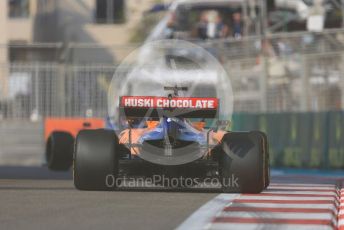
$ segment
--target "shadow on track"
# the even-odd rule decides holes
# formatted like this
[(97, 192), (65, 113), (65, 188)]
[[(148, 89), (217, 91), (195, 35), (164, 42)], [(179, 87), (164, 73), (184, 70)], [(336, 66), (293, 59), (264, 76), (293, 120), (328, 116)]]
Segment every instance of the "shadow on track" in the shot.
[(37, 167), (15, 166), (0, 166), (0, 179), (20, 179), (41, 180), (72, 180), (72, 174), (70, 171), (66, 172), (56, 172), (50, 171), (47, 167), (41, 166), (42, 167), (36, 166)]
[[(77, 191), (74, 187), (72, 179), (72, 171), (64, 172), (60, 172), (50, 171), (47, 167), (43, 166), (37, 166), (33, 167), (25, 166), (0, 166), (0, 180), (14, 180), (15, 184), (10, 183), (5, 185), (3, 183), (0, 187), (0, 190), (42, 190), (73, 190)], [(166, 188), (132, 187), (134, 188), (127, 187), (124, 187), (113, 190), (113, 192), (119, 191), (122, 192), (165, 192), (188, 193), (217, 193), (221, 192), (220, 189), (214, 188)], [(34, 183), (35, 180), (40, 181), (48, 180), (51, 181), (56, 181), (56, 183), (51, 182), (44, 186), (40, 186), (40, 183)], [(17, 180), (22, 180), (31, 181), (32, 183), (28, 184), (21, 182), (17, 184)], [(59, 181), (64, 181), (64, 184), (57, 183)]]

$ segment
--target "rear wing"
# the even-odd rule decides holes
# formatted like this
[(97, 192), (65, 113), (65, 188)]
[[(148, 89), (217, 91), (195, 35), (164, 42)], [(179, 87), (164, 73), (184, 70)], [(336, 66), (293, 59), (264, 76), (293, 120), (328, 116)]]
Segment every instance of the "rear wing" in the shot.
[(120, 105), (119, 105), (121, 116), (141, 118), (144, 117), (150, 118), (169, 117), (192, 118), (217, 118), (218, 114), (218, 109), (219, 101), (217, 98), (181, 97), (164, 97), (142, 96), (124, 96), (120, 98)]

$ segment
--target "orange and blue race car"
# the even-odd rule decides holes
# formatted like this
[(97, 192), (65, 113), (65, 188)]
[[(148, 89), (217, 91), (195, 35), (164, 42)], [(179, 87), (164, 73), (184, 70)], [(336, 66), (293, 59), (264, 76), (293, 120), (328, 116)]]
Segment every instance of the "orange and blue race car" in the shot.
[[(150, 178), (156, 175), (162, 175), (167, 178), (197, 178), (197, 184), (208, 178), (217, 178), (223, 191), (224, 192), (232, 192), (259, 193), (269, 185), (269, 168), (268, 143), (266, 135), (260, 131), (242, 132), (232, 132), (222, 129), (224, 123), (228, 126), (228, 122), (218, 120), (217, 116), (220, 103), (218, 98), (184, 97), (178, 97), (178, 90), (188, 91), (187, 87), (176, 87), (165, 87), (165, 91), (174, 91), (164, 97), (148, 96), (122, 96), (119, 100), (120, 125), (116, 127), (111, 126), (101, 129), (90, 129), (90, 124), (84, 129), (79, 132), (74, 140), (73, 135), (60, 131), (51, 132), (47, 140), (47, 158), (49, 168), (56, 170), (67, 170), (73, 163), (73, 174), (75, 187), (80, 190), (110, 190), (119, 188), (121, 183), (109, 183), (109, 176), (115, 181), (123, 182), (123, 178), (138, 177)], [(183, 180), (178, 180), (177, 187), (184, 187)]]

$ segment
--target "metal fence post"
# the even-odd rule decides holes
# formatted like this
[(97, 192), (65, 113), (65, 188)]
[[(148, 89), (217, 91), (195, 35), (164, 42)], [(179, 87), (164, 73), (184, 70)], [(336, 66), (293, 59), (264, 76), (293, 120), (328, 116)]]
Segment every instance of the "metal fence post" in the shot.
[(58, 97), (58, 114), (63, 117), (66, 115), (65, 110), (65, 102), (66, 104), (65, 95), (66, 92), (65, 87), (66, 70), (67, 68), (66, 64), (62, 63), (63, 64), (59, 64), (58, 79), (57, 78), (58, 86), (57, 90), (58, 89), (57, 93)]
[(262, 55), (263, 63), (262, 61), (263, 67), (263, 71), (261, 76), (260, 77), (259, 84), (261, 95), (261, 99), (260, 108), (261, 112), (267, 112), (268, 108), (267, 107), (267, 99), (268, 101), (267, 92), (267, 87), (268, 83), (267, 82), (269, 74), (269, 68), (268, 59), (265, 54)]
[(40, 117), (41, 112), (40, 111), (40, 102), (39, 104), (40, 97), (39, 76), (39, 63), (36, 62), (35, 65), (34, 71), (35, 87), (35, 110), (37, 117)]
[(268, 108), (267, 107), (267, 99), (268, 101), (267, 93), (267, 89), (268, 83), (267, 83), (269, 75), (269, 67), (268, 58), (266, 53), (264, 50), (265, 43), (268, 41), (267, 34), (268, 30), (267, 32), (268, 27), (266, 17), (267, 19), (267, 5), (266, 1), (260, 1), (261, 19), (262, 26), (261, 29), (261, 42), (262, 50), (261, 52), (263, 60), (262, 65), (263, 63), (263, 73), (260, 77), (259, 85), (261, 93), (261, 102), (260, 106), (261, 112), (267, 112)]
[(309, 60), (307, 55), (305, 53), (302, 58), (302, 67), (303, 65), (302, 72), (301, 81), (302, 83), (301, 98), (300, 102), (301, 100), (300, 110), (303, 111), (308, 111), (309, 107), (309, 87), (310, 69)]
[(342, 65), (340, 67), (340, 81), (341, 97), (341, 110), (343, 110), (344, 112), (344, 54), (341, 54), (341, 61)]

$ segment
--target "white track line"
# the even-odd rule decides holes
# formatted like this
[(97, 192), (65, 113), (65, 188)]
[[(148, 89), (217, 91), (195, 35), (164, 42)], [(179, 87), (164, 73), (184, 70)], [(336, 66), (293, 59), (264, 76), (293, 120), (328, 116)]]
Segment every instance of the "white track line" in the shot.
[(223, 212), (217, 217), (241, 217), (245, 218), (245, 217), (249, 218), (254, 217), (260, 216), (258, 217), (277, 219), (289, 219), (293, 220), (298, 219), (316, 219), (321, 220), (319, 219), (326, 220), (330, 220), (335, 218), (332, 213), (302, 213), (294, 212), (296, 213), (275, 212), (260, 212), (241, 211), (237, 212)]
[(194, 213), (184, 222), (176, 229), (181, 230), (196, 230), (207, 229), (207, 227), (217, 213), (221, 212), (227, 204), (228, 205), (233, 200), (239, 197), (241, 195), (239, 194), (221, 194), (216, 197), (210, 201), (208, 202), (200, 208)]
[(344, 209), (340, 209), (339, 214), (339, 216), (344, 215)]
[(338, 196), (338, 193), (335, 191), (301, 191), (297, 190), (291, 191), (285, 191), (281, 189), (280, 190), (276, 189), (277, 190), (267, 190), (262, 192), (261, 194), (267, 194), (271, 193), (278, 194), (294, 194), (303, 195), (301, 194), (308, 195), (333, 195)]
[(260, 195), (254, 196), (255, 195), (250, 196), (242, 195), (242, 198), (245, 199), (249, 200), (253, 199), (266, 200), (323, 200), (334, 201), (334, 197), (301, 197), (303, 196), (297, 197), (298, 196), (293, 197), (275, 196), (258, 196)]
[(299, 187), (316, 188), (331, 188), (335, 189), (336, 187), (335, 185), (329, 184), (316, 184), (300, 183), (272, 183), (269, 185), (269, 189), (271, 187), (279, 186), (292, 188)]
[(339, 190), (334, 187), (321, 187), (317, 188), (315, 187), (299, 186), (295, 187), (291, 186), (269, 186), (267, 189), (267, 191), (272, 190), (279, 190), (277, 189), (284, 190), (290, 190), (290, 189), (298, 191), (320, 191), (318, 192), (325, 191), (334, 191), (339, 192), (337, 191)]
[(333, 228), (329, 226), (309, 225), (287, 225), (267, 224), (249, 224), (229, 223), (224, 223), (226, 224), (219, 223), (215, 223), (211, 225), (211, 230), (227, 230), (231, 229), (236, 230), (263, 230), (268, 229), (289, 230), (333, 230)]
[[(307, 208), (320, 209), (318, 208), (325, 209), (329, 209), (333, 211), (335, 214), (337, 211), (337, 206), (332, 204), (282, 204), (264, 203), (252, 203), (248, 204), (245, 204), (245, 205), (249, 205), (249, 207), (258, 208), (256, 207), (275, 208), (301, 208), (299, 207)], [(242, 207), (243, 205), (243, 204), (233, 204), (230, 206), (235, 207)]]
[[(176, 229), (182, 230), (187, 229), (262, 229), (270, 228), (289, 229), (295, 230), (298, 229), (332, 229), (342, 225), (344, 230), (344, 220), (337, 221), (338, 210), (340, 198), (339, 192), (334, 185), (312, 184), (291, 184), (273, 183), (268, 189), (259, 194), (221, 194), (216, 197), (204, 205), (194, 213)], [(344, 193), (343, 189), (340, 193)]]

